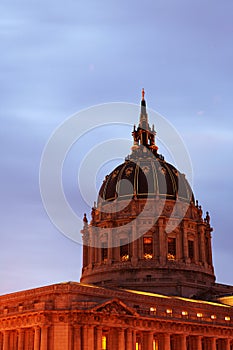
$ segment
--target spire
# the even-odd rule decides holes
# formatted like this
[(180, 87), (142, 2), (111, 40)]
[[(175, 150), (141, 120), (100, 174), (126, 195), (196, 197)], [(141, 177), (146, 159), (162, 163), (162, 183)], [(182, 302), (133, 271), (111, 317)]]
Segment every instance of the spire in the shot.
[(142, 91), (141, 106), (140, 118), (138, 128), (134, 127), (132, 134), (134, 139), (134, 145), (131, 150), (137, 150), (139, 146), (140, 145), (145, 147), (149, 149), (155, 154), (157, 154), (158, 147), (155, 144), (155, 137), (156, 133), (154, 129), (154, 125), (153, 125), (151, 130), (149, 123), (148, 122), (148, 117), (146, 107), (145, 95), (145, 91), (143, 87)]
[(148, 121), (148, 117), (146, 109), (145, 92), (144, 88), (143, 87), (142, 92), (141, 107), (140, 120), (139, 124), (141, 128), (146, 129), (144, 130), (148, 130), (149, 126)]

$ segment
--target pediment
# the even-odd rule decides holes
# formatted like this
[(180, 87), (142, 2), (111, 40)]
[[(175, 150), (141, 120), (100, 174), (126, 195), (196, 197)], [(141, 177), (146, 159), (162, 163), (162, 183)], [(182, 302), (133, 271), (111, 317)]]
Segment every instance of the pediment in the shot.
[(104, 314), (113, 315), (121, 315), (134, 316), (138, 316), (137, 312), (133, 309), (128, 306), (120, 300), (118, 299), (113, 299), (111, 300), (106, 302), (102, 304), (96, 306), (90, 311), (100, 312)]

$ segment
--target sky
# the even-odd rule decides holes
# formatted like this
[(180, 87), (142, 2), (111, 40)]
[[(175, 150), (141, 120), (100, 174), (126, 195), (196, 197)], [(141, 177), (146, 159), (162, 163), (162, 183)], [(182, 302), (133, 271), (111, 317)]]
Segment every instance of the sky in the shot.
[[(0, 294), (8, 293), (64, 281), (79, 281), (82, 261), (81, 245), (67, 238), (54, 226), (46, 212), (41, 199), (39, 181), (41, 158), (45, 147), (53, 132), (72, 115), (91, 106), (113, 102), (120, 102), (138, 104), (140, 100), (141, 88), (145, 88), (147, 105), (165, 117), (178, 131), (189, 153), (193, 170), (193, 192), (205, 211), (209, 211), (213, 228), (213, 249), (215, 272), (219, 283), (233, 284), (231, 269), (233, 262), (232, 248), (233, 244), (233, 207), (232, 203), (233, 185), (232, 177), (233, 167), (233, 98), (233, 2), (229, 0), (216, 1), (185, 0), (107, 1), (87, 1), (2, 0), (0, 4), (0, 150), (1, 154), (0, 189), (1, 198), (0, 205), (1, 214), (0, 237)], [(64, 179), (64, 188), (74, 203), (77, 190), (74, 175), (77, 165), (74, 146), (71, 155), (67, 157)], [(81, 150), (76, 148), (78, 158), (83, 151), (87, 152), (97, 144), (109, 133), (131, 138), (131, 130), (115, 126), (114, 130), (97, 133), (83, 139)], [(111, 162), (99, 172), (97, 187), (101, 184), (100, 175), (115, 165)], [(88, 208), (77, 200), (76, 209), (80, 215)], [(139, 118), (135, 114), (135, 124)]]

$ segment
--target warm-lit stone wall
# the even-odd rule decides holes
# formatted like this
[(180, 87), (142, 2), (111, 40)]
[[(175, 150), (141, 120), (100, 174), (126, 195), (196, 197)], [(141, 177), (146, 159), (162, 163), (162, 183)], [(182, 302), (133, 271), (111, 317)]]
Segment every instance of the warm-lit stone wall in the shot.
[(132, 291), (113, 290), (74, 283), (65, 283), (7, 295), (0, 297), (0, 350), (151, 350), (233, 350), (233, 312), (230, 306), (213, 303), (197, 301), (180, 298), (175, 298)]

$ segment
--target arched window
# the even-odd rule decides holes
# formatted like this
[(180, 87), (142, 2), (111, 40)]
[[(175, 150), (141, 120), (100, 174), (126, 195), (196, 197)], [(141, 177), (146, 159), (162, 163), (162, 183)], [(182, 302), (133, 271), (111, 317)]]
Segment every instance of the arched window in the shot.
[(194, 259), (194, 241), (192, 240), (188, 240), (188, 256), (192, 262)]
[(120, 239), (120, 260), (123, 261), (128, 261), (130, 257), (129, 250), (129, 246), (128, 239), (126, 238), (122, 239)]
[(107, 242), (102, 242), (101, 247), (101, 255), (102, 261), (107, 261), (108, 255)]
[(143, 250), (144, 258), (147, 259), (152, 259), (153, 257), (153, 241), (152, 237), (143, 237)]
[(176, 258), (176, 238), (174, 238), (168, 237), (168, 252), (167, 256), (168, 260), (175, 260)]

